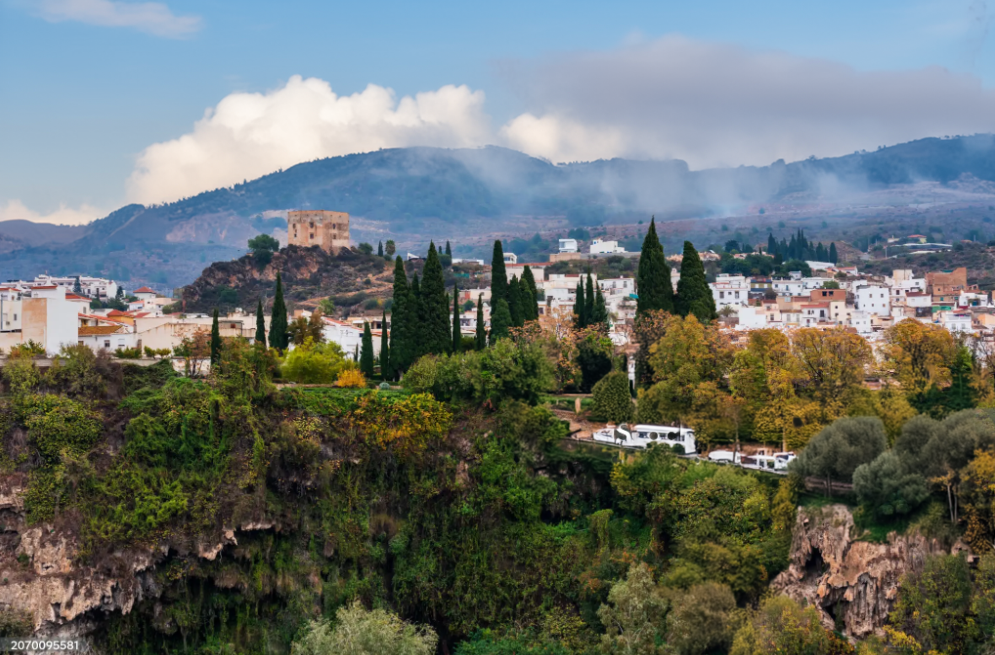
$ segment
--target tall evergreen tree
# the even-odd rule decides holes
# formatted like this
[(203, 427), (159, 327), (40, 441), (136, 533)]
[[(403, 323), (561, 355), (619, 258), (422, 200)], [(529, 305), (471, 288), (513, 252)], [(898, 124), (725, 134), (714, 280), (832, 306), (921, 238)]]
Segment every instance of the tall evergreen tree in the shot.
[(587, 273), (585, 296), (585, 314), (586, 324), (590, 325), (595, 322), (594, 312), (595, 308), (595, 301), (596, 289), (590, 272)]
[(796, 235), (792, 235), (790, 241), (788, 245), (788, 252), (786, 256), (787, 259), (799, 259), (798, 252), (799, 245), (797, 240)]
[(255, 343), (262, 344), (265, 348), (266, 342), (265, 329), (265, 325), (262, 302), (259, 300), (257, 305)]
[(538, 320), (538, 309), (536, 300), (532, 290), (524, 280), (520, 283), (520, 291), (522, 299), (523, 313), (523, 322)]
[(486, 330), (483, 306), (482, 294), (478, 296), (477, 307), (475, 342), (475, 349), (478, 351), (484, 350), (487, 344), (486, 335)]
[(777, 242), (772, 233), (769, 233), (767, 245), (767, 254), (772, 257), (777, 253), (778, 247)]
[(442, 265), (435, 244), (431, 242), (423, 271), (421, 294), (422, 336), (423, 353), (441, 354), (449, 351), (451, 346), (449, 303), (448, 294), (445, 289), (445, 283)]
[(603, 293), (600, 287), (596, 290), (594, 306), (591, 312), (591, 325), (608, 325), (608, 313)]
[(517, 276), (512, 276), (509, 286), (508, 293), (508, 303), (513, 327), (520, 327), (524, 324), (523, 311), (523, 303), (520, 285)]
[(674, 311), (674, 297), (669, 268), (666, 262), (662, 245), (657, 236), (654, 216), (651, 220), (649, 228), (643, 243), (637, 271), (637, 316), (651, 310), (661, 310), (670, 312)]
[(460, 325), (460, 310), (458, 298), (458, 286), (454, 285), (452, 304), (452, 339), (451, 352), (455, 354), (462, 351), (462, 335)]
[(221, 341), (219, 323), (219, 313), (216, 307), (213, 312), (213, 316), (210, 340), (210, 359), (212, 367), (216, 365), (220, 361)]
[(586, 300), (583, 277), (580, 277), (575, 291), (574, 320), (575, 329), (580, 330), (587, 326)]
[(361, 371), (365, 377), (370, 378), (374, 377), (374, 357), (372, 335), (371, 329), (368, 322), (364, 320), (364, 329), (362, 337), (359, 361)]
[(276, 288), (271, 317), (269, 341), (270, 347), (282, 351), (286, 350), (289, 344), (289, 334), (287, 330), (288, 325), (287, 310), (284, 299), (281, 274), (277, 271), (276, 284)]
[(397, 255), (395, 262), (393, 285), (392, 313), (390, 337), (391, 353), (391, 373), (395, 376), (394, 379), (405, 371), (412, 361), (412, 350), (411, 331), (409, 327), (411, 320), (411, 294), (402, 258)]
[(528, 286), (531, 292), (531, 305), (528, 306), (528, 310), (526, 320), (538, 320), (538, 291), (536, 282), (530, 266), (526, 265), (523, 271), (522, 279)]
[(696, 250), (690, 241), (685, 240), (681, 268), (681, 272), (675, 304), (678, 312), (683, 316), (693, 314), (702, 322), (714, 320), (717, 316), (714, 299), (707, 281), (703, 265)]
[(423, 307), (423, 299), (421, 293), (419, 276), (416, 271), (412, 276), (408, 310), (411, 317), (409, 324), (410, 352), (410, 364), (428, 351), (424, 347), (424, 323), (425, 317)]
[(383, 248), (383, 244), (382, 240), (378, 242), (378, 249), (377, 254), (379, 257), (383, 257), (384, 253)]
[(72, 293), (76, 295), (82, 295), (83, 293), (80, 276), (76, 276), (73, 286)]
[(493, 345), (499, 339), (509, 337), (509, 329), (512, 325), (510, 312), (507, 300), (501, 298), (497, 302), (491, 316), (490, 344)]
[(836, 247), (835, 242), (831, 242), (829, 249), (829, 254), (828, 256), (830, 261), (835, 265), (838, 263), (838, 255)]
[(495, 240), (492, 259), (491, 284), (491, 301), (492, 313), (496, 306), (497, 301), (501, 299), (508, 300), (508, 283), (503, 256), (503, 248), (500, 240)]
[(444, 251), (446, 255), (452, 256), (452, 250), (450, 244), (450, 243), (447, 239), (445, 246), (445, 251)]
[(390, 358), (390, 349), (388, 335), (389, 334), (385, 310), (384, 309), (382, 314), (381, 331), (380, 358), (381, 377), (385, 380), (392, 379), (392, 374)]
[(816, 246), (816, 261), (826, 261), (828, 254), (825, 248), (821, 242)]

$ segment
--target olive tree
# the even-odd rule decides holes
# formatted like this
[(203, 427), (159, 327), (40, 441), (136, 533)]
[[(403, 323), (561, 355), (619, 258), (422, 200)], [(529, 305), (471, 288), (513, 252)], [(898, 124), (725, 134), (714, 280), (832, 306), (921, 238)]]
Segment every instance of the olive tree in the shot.
[(862, 464), (871, 462), (886, 449), (887, 441), (885, 429), (881, 419), (874, 417), (853, 417), (839, 419), (822, 430), (810, 441), (797, 459), (792, 462), (792, 469), (802, 475), (826, 479), (827, 493), (831, 494), (832, 481), (850, 482), (856, 469)]

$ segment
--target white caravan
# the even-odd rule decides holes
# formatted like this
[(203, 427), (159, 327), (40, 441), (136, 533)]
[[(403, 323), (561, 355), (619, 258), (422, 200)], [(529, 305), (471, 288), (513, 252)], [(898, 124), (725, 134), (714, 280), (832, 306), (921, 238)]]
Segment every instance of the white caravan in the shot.
[(616, 427), (610, 424), (603, 429), (593, 433), (593, 440), (624, 447), (644, 449), (653, 444), (658, 444), (671, 448), (676, 445), (680, 445), (683, 449), (685, 454), (690, 455), (696, 453), (696, 444), (693, 429), (667, 426), (639, 424), (631, 427), (624, 423)]
[(708, 458), (711, 462), (722, 463), (731, 463), (745, 468), (779, 472), (786, 471), (789, 463), (797, 457), (793, 452), (777, 452), (769, 454), (763, 449), (751, 455), (725, 450), (717, 450), (709, 453)]

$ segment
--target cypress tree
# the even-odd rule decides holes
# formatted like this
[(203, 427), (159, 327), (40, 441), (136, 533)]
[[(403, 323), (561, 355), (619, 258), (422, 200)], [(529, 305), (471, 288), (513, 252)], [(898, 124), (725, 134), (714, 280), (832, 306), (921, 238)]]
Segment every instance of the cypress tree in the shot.
[(421, 295), (422, 334), (424, 353), (441, 354), (449, 351), (451, 346), (449, 307), (449, 299), (446, 291), (443, 270), (435, 244), (431, 242), (423, 273)]
[(772, 233), (769, 233), (767, 245), (767, 254), (773, 257), (777, 252), (778, 248), (776, 239), (773, 237)]
[(487, 344), (485, 322), (483, 308), (482, 294), (478, 296), (477, 307), (476, 325), (475, 340), (475, 349), (478, 351), (484, 350)]
[(509, 336), (509, 329), (512, 325), (511, 320), (511, 316), (507, 301), (502, 297), (497, 303), (491, 317), (490, 345), (493, 345), (499, 338), (505, 338)]
[(445, 246), (445, 251), (444, 251), (446, 255), (452, 256), (452, 252), (450, 244), (450, 243), (447, 239)]
[(591, 312), (591, 318), (590, 323), (594, 325), (608, 325), (608, 313), (604, 297), (600, 287), (596, 291), (594, 302), (594, 306)]
[(527, 265), (524, 267), (522, 279), (528, 286), (531, 292), (531, 304), (528, 308), (528, 316), (526, 320), (538, 320), (538, 290), (534, 275), (530, 267)]
[(421, 356), (427, 352), (424, 347), (423, 330), (425, 317), (423, 311), (419, 277), (417, 273), (413, 273), (409, 297), (408, 311), (410, 318), (408, 325), (409, 335), (408, 333), (410, 353), (409, 365)]
[(578, 282), (575, 293), (575, 303), (574, 307), (575, 321), (575, 328), (579, 330), (587, 326), (586, 303), (583, 279), (582, 276)]
[(460, 317), (458, 297), (458, 286), (454, 285), (452, 304), (453, 311), (452, 318), (452, 344), (451, 351), (455, 354), (461, 352), (462, 348), (462, 336), (460, 326)]
[(836, 247), (835, 242), (831, 242), (829, 249), (829, 254), (828, 256), (830, 261), (835, 265), (838, 263), (838, 255)]
[(361, 344), (361, 348), (359, 362), (361, 371), (368, 379), (373, 377), (374, 373), (374, 359), (372, 335), (371, 329), (368, 322), (364, 320), (364, 329)]
[(210, 342), (210, 359), (212, 367), (216, 365), (220, 359), (221, 345), (221, 341), (219, 323), (219, 313), (217, 308), (214, 308)]
[(589, 271), (587, 275), (585, 294), (585, 320), (587, 325), (590, 325), (596, 322), (594, 314), (595, 308), (595, 286)]
[(265, 347), (266, 343), (265, 328), (265, 324), (262, 303), (260, 299), (258, 302), (256, 316), (256, 326), (255, 341), (257, 344), (261, 344)]
[(501, 299), (508, 300), (508, 284), (505, 266), (503, 258), (503, 250), (501, 240), (495, 240), (492, 259), (491, 286), (492, 297), (491, 302), (492, 312), (496, 307), (497, 301)]
[(391, 344), (391, 374), (400, 375), (411, 363), (411, 351), (412, 347), (410, 338), (409, 321), (411, 303), (410, 298), (410, 291), (403, 261), (400, 256), (396, 256), (395, 263), (393, 289), (392, 315), (390, 336)]
[(284, 299), (281, 274), (277, 271), (275, 296), (272, 309), (269, 340), (270, 347), (282, 351), (286, 350), (289, 344), (289, 335), (287, 329), (288, 324), (287, 319), (287, 310)]
[(678, 313), (684, 316), (692, 313), (703, 323), (715, 319), (717, 316), (714, 299), (706, 278), (704, 268), (696, 250), (691, 242), (685, 240), (681, 270), (681, 275), (678, 285), (678, 291), (675, 301)]
[(788, 252), (787, 259), (798, 259), (798, 242), (795, 235), (792, 235), (791, 240), (788, 246)]
[(383, 251), (383, 245), (382, 240), (378, 242), (378, 249), (377, 254), (379, 257), (383, 257), (384, 252)]
[(657, 236), (654, 216), (651, 220), (649, 228), (643, 243), (637, 271), (637, 316), (651, 310), (674, 311), (674, 297), (669, 268), (666, 262), (662, 245)]
[(517, 276), (513, 276), (509, 284), (508, 295), (508, 303), (513, 327), (520, 327), (524, 324), (523, 311), (523, 304), (521, 290)]
[(534, 293), (527, 283), (523, 281), (520, 284), (520, 290), (522, 298), (523, 310), (523, 319), (525, 322), (538, 320), (538, 309)]
[(72, 289), (73, 294), (78, 295), (82, 295), (83, 293), (80, 276), (76, 276), (73, 286), (73, 291)]
[(381, 377), (386, 380), (392, 377), (390, 357), (390, 351), (388, 335), (388, 330), (385, 310), (383, 310), (381, 326), (380, 366), (381, 370)]

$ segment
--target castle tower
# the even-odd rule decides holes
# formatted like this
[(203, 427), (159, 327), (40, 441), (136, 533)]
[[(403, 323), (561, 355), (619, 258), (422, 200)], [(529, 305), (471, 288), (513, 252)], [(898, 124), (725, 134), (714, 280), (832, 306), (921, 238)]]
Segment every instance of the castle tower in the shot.
[(318, 245), (325, 251), (333, 254), (350, 245), (349, 213), (321, 210), (288, 211), (288, 244), (306, 247)]

